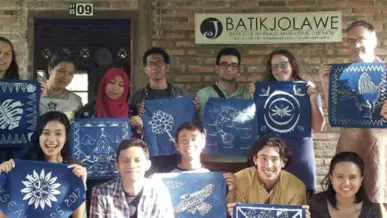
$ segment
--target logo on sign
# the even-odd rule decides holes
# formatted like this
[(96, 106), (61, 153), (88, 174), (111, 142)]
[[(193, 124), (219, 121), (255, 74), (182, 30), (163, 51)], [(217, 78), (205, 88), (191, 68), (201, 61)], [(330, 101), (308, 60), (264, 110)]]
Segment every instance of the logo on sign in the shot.
[(223, 30), (223, 26), (221, 22), (218, 19), (214, 18), (211, 17), (204, 20), (203, 21), (200, 26), (200, 30), (202, 35), (209, 39), (215, 39), (219, 37), (222, 34)]

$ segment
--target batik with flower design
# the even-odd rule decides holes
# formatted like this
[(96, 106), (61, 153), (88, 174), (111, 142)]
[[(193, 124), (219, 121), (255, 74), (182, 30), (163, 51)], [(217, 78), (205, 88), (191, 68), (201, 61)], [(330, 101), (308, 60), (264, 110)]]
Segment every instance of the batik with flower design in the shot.
[(85, 200), (85, 186), (81, 178), (75, 176), (71, 169), (66, 167), (69, 165), (37, 161), (15, 160), (15, 166), (9, 173), (0, 173), (0, 210), (7, 218), (32, 217), (69, 217)]
[(144, 139), (149, 147), (151, 157), (152, 156), (158, 156), (175, 154), (177, 152), (174, 146), (174, 139), (177, 127), (187, 121), (195, 121), (196, 116), (195, 106), (193, 102), (195, 97), (189, 96), (181, 97), (164, 99), (150, 100), (145, 100), (145, 112), (142, 117), (144, 125)]

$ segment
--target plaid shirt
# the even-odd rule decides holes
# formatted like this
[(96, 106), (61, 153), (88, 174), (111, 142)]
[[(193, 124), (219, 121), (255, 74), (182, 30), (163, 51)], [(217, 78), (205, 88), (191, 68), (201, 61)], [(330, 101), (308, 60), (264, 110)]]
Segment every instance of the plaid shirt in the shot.
[[(93, 189), (93, 190), (90, 208), (90, 214), (89, 218), (115, 218), (128, 217), (130, 208), (126, 200), (125, 193), (122, 186), (121, 179), (118, 178), (102, 184)], [(143, 193), (137, 207), (137, 218), (174, 218), (173, 206), (172, 205), (168, 191), (161, 181), (156, 179), (145, 179), (144, 182)]]

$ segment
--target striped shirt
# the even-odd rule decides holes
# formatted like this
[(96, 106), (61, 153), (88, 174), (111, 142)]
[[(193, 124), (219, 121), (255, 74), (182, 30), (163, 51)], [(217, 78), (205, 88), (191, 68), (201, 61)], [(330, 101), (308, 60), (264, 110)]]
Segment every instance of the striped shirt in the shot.
[[(133, 207), (132, 202), (128, 201), (127, 195), (124, 191), (121, 180), (122, 179), (118, 178), (102, 184), (93, 189), (90, 208), (90, 214), (89, 218), (113, 218), (130, 217), (133, 211)], [(144, 186), (143, 185), (142, 195), (139, 200), (137, 207), (137, 218), (174, 218), (173, 206), (167, 189), (160, 180), (154, 178), (150, 179), (145, 178), (143, 182)]]

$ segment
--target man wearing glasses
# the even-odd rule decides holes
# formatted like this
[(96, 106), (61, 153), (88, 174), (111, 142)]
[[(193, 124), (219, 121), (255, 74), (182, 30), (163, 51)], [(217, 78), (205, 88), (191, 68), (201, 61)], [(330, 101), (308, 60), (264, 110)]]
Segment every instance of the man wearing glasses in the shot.
[[(239, 70), (240, 70), (241, 56), (239, 51), (234, 48), (224, 48), (217, 53), (215, 71), (218, 77), (216, 82), (212, 86), (208, 86), (199, 90), (196, 95), (199, 99), (200, 103), (200, 113), (202, 118), (204, 111), (204, 107), (210, 97), (219, 98), (230, 98), (251, 99), (254, 93), (250, 93), (246, 84), (237, 84), (237, 79), (240, 75)], [(236, 156), (231, 157), (208, 155), (202, 154), (202, 160), (207, 167), (212, 170), (223, 170), (227, 172), (233, 172), (237, 171), (246, 166), (246, 157)], [(231, 164), (226, 164), (227, 162)]]
[[(341, 128), (340, 134), (340, 138), (335, 152), (350, 151), (355, 152), (361, 156), (365, 164), (365, 168), (364, 183), (368, 196), (372, 202), (379, 203), (382, 217), (387, 217), (387, 163), (386, 159), (387, 153), (387, 129), (345, 128)], [(347, 30), (347, 41), (351, 55), (351, 62), (373, 63), (382, 62), (375, 54), (375, 50), (377, 43), (376, 33), (374, 28), (370, 23), (360, 20), (352, 23)], [(328, 86), (329, 74), (331, 70), (331, 65), (321, 65), (319, 72), (320, 78), (322, 82), (326, 105), (328, 105)], [(380, 114), (387, 120), (387, 101), (384, 101)]]
[(175, 86), (171, 84), (167, 81), (167, 74), (170, 70), (170, 57), (166, 51), (161, 48), (156, 47), (152, 47), (145, 52), (143, 56), (143, 60), (144, 70), (145, 74), (149, 77), (149, 83), (143, 88), (138, 90), (131, 96), (129, 100), (129, 104), (133, 110), (133, 114), (141, 116), (144, 112), (144, 100), (149, 100), (165, 98), (177, 97), (182, 96), (186, 96), (187, 94), (186, 90)]
[[(186, 90), (173, 85), (167, 81), (167, 74), (170, 70), (170, 57), (166, 51), (161, 48), (153, 47), (144, 52), (143, 58), (144, 72), (149, 78), (149, 83), (143, 88), (136, 91), (129, 99), (129, 104), (132, 111), (132, 115), (137, 115), (142, 116), (144, 112), (144, 100), (150, 100), (186, 96), (187, 94)], [(168, 172), (175, 168), (178, 162), (178, 155), (168, 155), (162, 156), (151, 157), (152, 164), (152, 168), (149, 172), (149, 174), (157, 172)]]
[(238, 50), (234, 48), (222, 48), (217, 55), (216, 59), (215, 72), (217, 74), (218, 78), (216, 82), (212, 86), (208, 86), (199, 90), (196, 95), (199, 98), (201, 107), (201, 116), (203, 116), (204, 111), (204, 107), (210, 97), (219, 98), (233, 98), (250, 99), (253, 94), (254, 93), (250, 94), (248, 90), (246, 85), (238, 85), (237, 79), (240, 75), (239, 70), (240, 70), (241, 56)]

